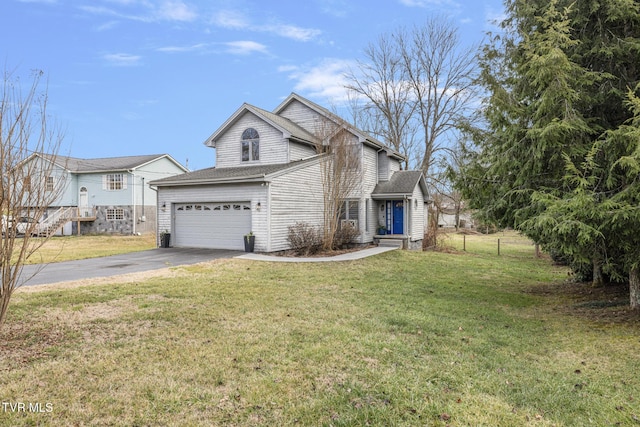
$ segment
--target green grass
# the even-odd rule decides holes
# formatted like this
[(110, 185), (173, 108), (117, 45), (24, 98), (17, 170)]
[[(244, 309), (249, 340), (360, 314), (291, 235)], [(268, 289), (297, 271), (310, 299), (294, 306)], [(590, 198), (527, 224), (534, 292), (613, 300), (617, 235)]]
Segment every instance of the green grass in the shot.
[(16, 292), (7, 323), (0, 333), (0, 400), (4, 402), (40, 402), (52, 404), (51, 413), (0, 412), (0, 425), (288, 425), (569, 426), (635, 425), (640, 413), (640, 346), (636, 322), (615, 323), (591, 320), (571, 311), (572, 302), (538, 290), (564, 279), (567, 271), (529, 255), (496, 256), (487, 247), (474, 253), (452, 253), (396, 251), (355, 262), (310, 264), (264, 263), (239, 260), (221, 260), (206, 264), (173, 269), (168, 277), (130, 284), (99, 285), (39, 292)]

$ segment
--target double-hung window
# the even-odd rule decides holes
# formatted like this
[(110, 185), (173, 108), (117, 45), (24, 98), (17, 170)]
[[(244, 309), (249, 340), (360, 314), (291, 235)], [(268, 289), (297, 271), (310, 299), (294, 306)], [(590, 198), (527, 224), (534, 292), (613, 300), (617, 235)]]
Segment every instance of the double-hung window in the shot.
[(126, 189), (126, 177), (121, 172), (117, 174), (108, 174), (103, 176), (103, 189), (110, 191), (116, 191)]
[(45, 190), (49, 192), (52, 192), (54, 189), (54, 177), (52, 176), (47, 176), (45, 182)]
[(359, 201), (355, 200), (347, 200), (342, 202), (339, 214), (339, 217), (341, 226), (348, 223), (358, 230), (359, 208)]

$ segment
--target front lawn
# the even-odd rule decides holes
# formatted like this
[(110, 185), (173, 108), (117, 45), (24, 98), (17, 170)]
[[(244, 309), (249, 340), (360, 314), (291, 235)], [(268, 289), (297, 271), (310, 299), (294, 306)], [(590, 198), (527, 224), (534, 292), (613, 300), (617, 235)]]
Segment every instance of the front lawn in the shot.
[(567, 270), (531, 256), (499, 256), (489, 252), (464, 253), (395, 251), (355, 262), (307, 264), (269, 263), (221, 259), (207, 264), (169, 269), (166, 276), (135, 283), (86, 286), (72, 289), (16, 292), (6, 325), (0, 332), (0, 401), (36, 405), (44, 411), (12, 411), (18, 406), (0, 406), (1, 425), (333, 425), (570, 426), (635, 425), (640, 418), (640, 344), (637, 321), (632, 316), (616, 322), (583, 315), (585, 311), (626, 310), (624, 306), (587, 305), (564, 293)]

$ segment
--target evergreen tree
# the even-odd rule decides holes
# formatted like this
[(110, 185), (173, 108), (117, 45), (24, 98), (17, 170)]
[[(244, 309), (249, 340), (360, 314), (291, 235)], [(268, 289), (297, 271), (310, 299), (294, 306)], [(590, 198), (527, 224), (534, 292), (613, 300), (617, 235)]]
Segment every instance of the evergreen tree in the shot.
[(484, 111), (486, 128), (470, 130), (475, 146), (465, 152), (467, 161), (457, 177), (457, 184), (474, 207), (498, 225), (518, 228), (549, 249), (554, 249), (579, 264), (591, 263), (594, 268), (594, 282), (601, 282), (603, 269), (615, 278), (631, 277), (631, 305), (640, 306), (640, 225), (638, 177), (640, 170), (640, 103), (637, 92), (640, 75), (640, 5), (633, 0), (533, 1), (514, 0), (506, 2), (508, 17), (503, 23), (504, 33), (493, 38), (483, 51), (481, 83), (489, 93)]

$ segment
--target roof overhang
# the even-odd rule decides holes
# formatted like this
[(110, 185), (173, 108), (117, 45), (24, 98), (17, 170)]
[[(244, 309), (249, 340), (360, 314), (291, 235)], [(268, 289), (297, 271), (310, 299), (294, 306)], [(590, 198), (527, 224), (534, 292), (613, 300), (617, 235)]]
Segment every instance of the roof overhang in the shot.
[(160, 187), (191, 186), (196, 185), (212, 185), (231, 184), (254, 183), (260, 183), (269, 182), (272, 180), (263, 174), (261, 175), (247, 176), (232, 178), (221, 178), (215, 179), (207, 178), (188, 180), (166, 181), (159, 183), (156, 181), (149, 182), (149, 186)]
[(410, 193), (376, 193), (378, 194), (373, 194), (372, 193), (371, 198), (375, 200), (383, 200), (400, 199), (411, 198), (412, 194)]

